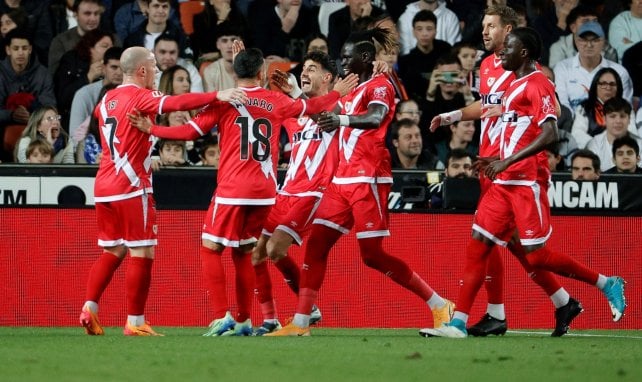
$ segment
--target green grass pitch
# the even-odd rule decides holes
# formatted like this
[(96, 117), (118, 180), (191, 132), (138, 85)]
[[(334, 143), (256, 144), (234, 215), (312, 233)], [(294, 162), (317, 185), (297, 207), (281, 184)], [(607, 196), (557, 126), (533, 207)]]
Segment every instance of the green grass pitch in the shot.
[(112, 381), (224, 381), (228, 382), (345, 381), (461, 381), (580, 382), (642, 381), (642, 331), (575, 331), (561, 338), (549, 338), (548, 332), (528, 331), (512, 331), (503, 337), (469, 338), (460, 340), (419, 337), (417, 330), (367, 329), (313, 329), (312, 337), (286, 338), (239, 337), (235, 338), (216, 338), (202, 337), (203, 328), (157, 328), (165, 337), (123, 337), (120, 328), (106, 328), (106, 335), (101, 337), (86, 336), (81, 328), (32, 328), (0, 327), (0, 381), (76, 381), (89, 382)]

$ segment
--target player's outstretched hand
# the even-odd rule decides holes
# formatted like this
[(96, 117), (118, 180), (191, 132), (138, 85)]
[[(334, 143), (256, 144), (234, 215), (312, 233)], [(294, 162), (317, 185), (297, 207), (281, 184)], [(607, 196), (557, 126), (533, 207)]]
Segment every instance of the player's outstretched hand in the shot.
[(473, 163), (473, 167), (476, 171), (480, 173), (485, 171), (485, 170), (489, 164), (490, 163), (494, 161), (499, 160), (499, 156), (495, 156), (491, 157), (477, 157), (475, 161)]
[(232, 58), (232, 62), (234, 62), (234, 60), (239, 53), (244, 50), (245, 50), (245, 47), (243, 42), (244, 41), (236, 39), (238, 40), (234, 40), (232, 44), (232, 51), (233, 55)]
[(231, 89), (222, 90), (217, 92), (217, 100), (224, 102), (231, 102), (237, 104), (245, 104), (248, 99), (246, 93), (242, 90), (238, 88), (229, 88)]
[(507, 162), (504, 160), (496, 160), (489, 163), (484, 172), (487, 177), (492, 180), (495, 180), (496, 176), (500, 173), (504, 171), (508, 166)]
[(345, 77), (337, 81), (334, 85), (333, 89), (339, 92), (342, 97), (351, 92), (359, 83), (359, 75), (351, 73)]
[(500, 105), (492, 105), (494, 106), (489, 106), (485, 108), (486, 109), (482, 111), (481, 118), (487, 118), (496, 117), (501, 115), (502, 106)]
[(293, 85), (289, 81), (290, 78), (289, 73), (284, 72), (279, 69), (275, 69), (270, 78), (271, 84), (276, 87), (285, 94), (289, 94), (293, 89)]
[(434, 116), (430, 123), (429, 129), (431, 133), (432, 132), (436, 131), (442, 124), (442, 119), (440, 114), (439, 114), (435, 116)]
[(141, 131), (145, 133), (150, 134), (152, 125), (151, 119), (147, 116), (142, 114), (139, 110), (135, 109), (132, 112), (127, 114), (129, 120), (132, 125)]
[(327, 132), (335, 130), (339, 125), (339, 117), (335, 113), (331, 112), (322, 112), (318, 117), (317, 122), (317, 126), (318, 124), (320, 130)]

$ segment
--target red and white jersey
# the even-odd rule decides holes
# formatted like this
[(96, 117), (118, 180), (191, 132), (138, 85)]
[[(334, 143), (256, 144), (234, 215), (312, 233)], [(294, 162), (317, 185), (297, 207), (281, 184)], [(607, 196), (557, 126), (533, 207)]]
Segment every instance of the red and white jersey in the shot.
[(127, 114), (136, 109), (142, 113), (154, 119), (156, 115), (162, 113), (162, 104), (167, 97), (161, 92), (142, 88), (132, 84), (120, 86), (107, 92), (94, 111), (95, 115), (98, 119), (103, 153), (99, 168), (96, 177), (94, 190), (96, 202), (105, 202), (125, 199), (140, 195), (144, 192), (152, 193), (151, 166), (152, 137), (148, 134), (142, 132), (130, 124)]
[[(501, 100), (504, 93), (516, 76), (512, 71), (506, 71), (501, 64), (501, 59), (494, 54), (491, 54), (484, 59), (480, 66), (480, 91), (482, 111), (491, 106), (501, 105)], [(479, 157), (490, 157), (499, 155), (499, 138), (501, 127), (498, 122), (500, 117), (490, 117), (481, 119), (481, 129), (479, 151)]]
[[(500, 157), (504, 159), (522, 150), (537, 138), (541, 132), (540, 125), (550, 118), (556, 119), (555, 94), (553, 85), (541, 71), (537, 70), (521, 78), (514, 80), (504, 94), (502, 106), (500, 145)], [(543, 159), (546, 155), (539, 153), (514, 164), (498, 175), (495, 182), (505, 184), (528, 184), (538, 180), (542, 175), (540, 167), (545, 166)]]
[(359, 115), (366, 114), (370, 104), (381, 104), (387, 108), (387, 113), (378, 128), (368, 129), (359, 129), (346, 126), (339, 126), (339, 164), (333, 182), (339, 184), (364, 183), (392, 183), (392, 177), (390, 155), (385, 145), (385, 138), (388, 126), (393, 118), (395, 104), (394, 99), (395, 95), (394, 88), (385, 75), (379, 74), (358, 86), (340, 100), (341, 114), (350, 115)]
[(279, 192), (286, 195), (311, 196), (321, 197), (325, 189), (332, 179), (338, 165), (338, 135), (337, 129), (331, 132), (320, 132), (317, 123), (307, 116), (303, 117), (287, 119), (283, 124), (291, 140), (292, 148), (289, 165), (282, 188)]

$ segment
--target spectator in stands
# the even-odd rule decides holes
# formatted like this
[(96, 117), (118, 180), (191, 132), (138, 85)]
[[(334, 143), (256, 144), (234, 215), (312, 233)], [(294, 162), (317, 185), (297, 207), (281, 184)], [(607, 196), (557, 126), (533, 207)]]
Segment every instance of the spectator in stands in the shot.
[(69, 134), (75, 145), (86, 137), (87, 129), (78, 129), (82, 125), (84, 127), (88, 125), (88, 121), (99, 99), (99, 95), (104, 87), (108, 85), (121, 85), (123, 78), (123, 74), (120, 65), (120, 57), (122, 53), (122, 48), (116, 47), (109, 47), (103, 55), (102, 64), (103, 72), (102, 81), (95, 81), (84, 86), (77, 90), (73, 97), (70, 111), (69, 126)]
[(41, 106), (55, 106), (56, 102), (52, 80), (46, 68), (36, 60), (31, 59), (32, 51), (32, 46), (30, 38), (25, 31), (14, 29), (7, 34), (4, 48), (8, 56), (0, 64), (0, 126), (11, 124), (17, 124), (26, 125), (33, 110)]
[(114, 38), (112, 34), (99, 29), (95, 29), (85, 33), (75, 48), (65, 53), (62, 57), (59, 64), (58, 69), (54, 77), (54, 82), (58, 109), (63, 118), (62, 123), (66, 128), (69, 126), (70, 118), (70, 113), (73, 99), (77, 91), (84, 86), (99, 80), (104, 77), (104, 63), (103, 61), (105, 52), (114, 45)]
[(434, 169), (437, 164), (435, 158), (423, 150), (421, 132), (417, 123), (409, 119), (402, 119), (392, 126), (392, 142), (394, 149), (391, 153), (392, 165), (392, 169)]
[(548, 167), (551, 172), (560, 171), (564, 171), (564, 163), (561, 156), (559, 152), (559, 146), (557, 142), (551, 143), (553, 144), (548, 145), (545, 151), (548, 161)]
[[(92, 109), (89, 119), (86, 119), (76, 131), (76, 137), (73, 137), (77, 144), (75, 158), (77, 164), (99, 164), (102, 158), (102, 150), (98, 118)], [(106, 92), (115, 88), (118, 84), (110, 83), (101, 88), (96, 98), (97, 99), (96, 103), (103, 98)]]
[(416, 40), (416, 46), (407, 54), (399, 57), (399, 74), (408, 93), (411, 98), (419, 99), (425, 97), (428, 86), (428, 81), (437, 61), (442, 55), (450, 50), (451, 46), (447, 42), (436, 39), (437, 19), (431, 11), (425, 10), (417, 12), (412, 20), (413, 34)]
[(449, 138), (445, 140), (440, 141), (435, 144), (438, 158), (440, 162), (447, 163), (447, 158), (450, 152), (455, 149), (462, 149), (469, 153), (472, 157), (476, 157), (479, 150), (478, 145), (474, 143), (475, 126), (474, 121), (458, 121), (449, 126)]
[(188, 166), (191, 164), (187, 161), (186, 152), (186, 148), (185, 141), (159, 139), (159, 152), (161, 164), (163, 166)]
[(52, 27), (53, 37), (72, 28), (78, 25), (73, 13), (73, 8), (74, 0), (51, 0), (49, 3), (49, 12), (52, 23)]
[(476, 68), (477, 64), (478, 52), (475, 45), (468, 42), (462, 41), (455, 44), (452, 49), (452, 54), (456, 55), (460, 62), (462, 69), (462, 76), (466, 79), (466, 83), (471, 89), (476, 99), (480, 99), (479, 92), (479, 72)]
[(74, 157), (73, 144), (66, 133), (61, 127), (60, 121), (61, 117), (53, 106), (45, 106), (35, 111), (30, 117), (26, 128), (23, 132), (21, 137), (15, 150), (15, 160), (19, 163), (26, 163), (27, 157), (26, 153), (29, 143), (39, 138), (44, 139), (51, 144), (54, 150), (53, 163), (74, 164)]
[(402, 55), (408, 54), (417, 44), (416, 37), (413, 32), (414, 26), (413, 19), (417, 13), (424, 10), (432, 12), (436, 18), (436, 33), (435, 38), (446, 42), (451, 45), (461, 40), (461, 33), (459, 21), (455, 13), (450, 10), (446, 7), (446, 2), (442, 0), (420, 0), (407, 5), (406, 9), (397, 22), (400, 38), (401, 47), (400, 51)]
[(101, 0), (75, 0), (72, 9), (77, 21), (77, 26), (70, 29), (54, 37), (49, 48), (48, 61), (48, 67), (49, 71), (52, 76), (56, 73), (60, 60), (65, 53), (75, 48), (83, 35), (92, 30), (98, 29), (100, 25), (100, 19), (104, 9), (103, 5)]
[[(582, 4), (580, 4), (571, 10), (566, 19), (567, 26), (571, 33), (562, 36), (555, 42), (551, 45), (548, 66), (554, 68), (558, 62), (574, 56), (578, 53), (575, 41), (577, 37), (578, 27), (589, 21), (598, 22), (598, 13), (595, 8)], [(617, 53), (613, 47), (609, 43), (605, 41), (602, 53), (605, 58), (611, 61), (618, 62)]]
[(617, 15), (609, 24), (609, 42), (616, 50), (621, 61), (625, 51), (638, 42), (642, 41), (642, 0), (629, 0), (629, 10), (623, 12)]
[[(5, 46), (5, 39), (8, 32), (14, 29), (26, 29), (28, 15), (26, 13), (23, 8), (16, 8), (10, 10), (5, 13), (0, 13), (0, 46), (3, 47)], [(0, 59), (4, 59), (6, 55), (5, 49), (0, 49)]]
[[(572, 134), (576, 141), (579, 147), (584, 148), (591, 138), (604, 131), (605, 127), (604, 103), (612, 98), (622, 98), (623, 89), (622, 85), (622, 81), (618, 73), (613, 68), (607, 67), (598, 70), (593, 79), (588, 94), (588, 98), (581, 103), (576, 109), (575, 116), (572, 127)], [(628, 130), (633, 133), (637, 133), (637, 129), (634, 122), (634, 115), (632, 112)]]
[(251, 39), (253, 46), (260, 49), (266, 58), (272, 56), (291, 61), (300, 62), (305, 52), (304, 39), (310, 34), (318, 31), (318, 23), (310, 9), (302, 7), (301, 0), (278, 0), (275, 7), (274, 1), (254, 1), (250, 6), (248, 20), (251, 20)]
[[(129, 2), (119, 7), (114, 16), (114, 28), (120, 42), (125, 41), (127, 37), (139, 30), (141, 26), (147, 22), (147, 16), (150, 0), (130, 0)], [(174, 8), (170, 7), (169, 14), (169, 20), (170, 24), (177, 28), (181, 27), (180, 21), (178, 14)]]
[(550, 46), (566, 33), (567, 25), (567, 17), (571, 10), (577, 6), (580, 0), (550, 0), (546, 2), (553, 4), (548, 4), (544, 13), (536, 17), (533, 21), (533, 28), (538, 32), (542, 39), (543, 48), (542, 50), (543, 56), (541, 62), (548, 65), (548, 57)]
[(176, 95), (189, 93), (191, 89), (191, 79), (188, 71), (180, 65), (176, 65), (163, 71), (159, 83), (158, 90), (168, 95)]
[(240, 30), (231, 24), (226, 23), (221, 25), (216, 30), (216, 34), (211, 39), (215, 41), (217, 50), (220, 52), (220, 58), (207, 66), (203, 72), (204, 87), (206, 91), (215, 91), (228, 89), (234, 87), (236, 82), (236, 78), (232, 64), (233, 53), (232, 48), (234, 40), (242, 40)]
[(52, 163), (53, 153), (54, 153), (52, 145), (44, 139), (37, 138), (29, 143), (26, 150), (26, 163), (41, 164), (47, 164)]
[(577, 180), (594, 181), (599, 179), (601, 166), (599, 157), (592, 151), (585, 149), (580, 149), (573, 154), (571, 162), (571, 176), (573, 180)]
[(386, 136), (386, 145), (390, 152), (396, 150), (392, 143), (392, 127), (399, 121), (403, 119), (408, 119), (412, 120), (415, 124), (419, 125), (422, 112), (419, 108), (418, 104), (415, 100), (410, 99), (404, 100), (398, 102), (395, 109), (395, 114), (391, 125), (388, 129)]
[(40, 0), (0, 0), (0, 13), (3, 14), (16, 9), (22, 9), (27, 15), (27, 21), (24, 26), (32, 37), (32, 41), (34, 52), (42, 65), (47, 65), (47, 59), (49, 46), (53, 38), (52, 31), (51, 21), (48, 9), (48, 2)]
[(613, 161), (612, 148), (613, 141), (618, 138), (628, 135), (638, 141), (638, 145), (642, 147), (642, 142), (638, 136), (628, 132), (628, 127), (630, 123), (631, 106), (627, 101), (620, 98), (612, 98), (604, 104), (604, 111), (606, 123), (604, 131), (591, 139), (587, 144), (586, 148), (594, 152), (600, 157), (601, 165), (600, 171), (606, 171), (615, 165)]
[(169, 0), (150, 0), (147, 9), (148, 18), (146, 23), (142, 24), (139, 28), (132, 33), (128, 35), (124, 41), (124, 47), (141, 46), (153, 51), (156, 40), (161, 36), (168, 36), (174, 39), (178, 42), (179, 50), (178, 52), (180, 57), (188, 59), (193, 59), (193, 53), (188, 38), (180, 25), (176, 25), (169, 22), (170, 7)]
[[(471, 154), (465, 150), (461, 149), (453, 149), (448, 154), (446, 161), (446, 166), (444, 172), (444, 178), (468, 178), (473, 177), (473, 158)], [(444, 180), (438, 183), (433, 183), (428, 186), (429, 204), (429, 208), (443, 208), (443, 186)]]
[(363, 17), (369, 16), (375, 18), (379, 17), (384, 11), (380, 8), (373, 5), (371, 0), (345, 0), (346, 6), (330, 14), (329, 19), (329, 27), (328, 36), (330, 55), (335, 59), (340, 59), (341, 48), (353, 29), (356, 20)]
[(637, 164), (640, 162), (639, 147), (638, 141), (629, 135), (622, 136), (623, 137), (615, 139), (612, 146), (613, 161), (616, 165), (603, 173), (627, 173), (631, 174), (634, 173), (638, 174), (642, 173), (642, 168)]
[[(319, 51), (329, 54), (328, 38), (320, 32), (316, 32), (309, 35), (305, 40), (306, 54), (312, 51)], [(300, 81), (300, 75), (301, 75), (304, 62), (299, 62), (296, 66), (289, 71), (289, 73), (293, 74), (299, 83), (299, 86), (301, 86)]]
[(229, 28), (230, 25), (238, 30), (238, 35), (243, 36), (246, 40), (248, 33), (248, 24), (244, 16), (236, 3), (229, 0), (209, 0), (204, 2), (204, 10), (200, 13), (196, 14), (193, 19), (193, 25), (194, 31), (191, 37), (192, 48), (195, 50), (195, 57), (202, 61), (213, 61), (220, 58), (219, 50), (217, 46), (217, 39), (211, 36), (220, 36), (219, 28)]
[(581, 102), (588, 98), (588, 90), (593, 79), (598, 70), (605, 67), (610, 67), (617, 71), (622, 80), (623, 88), (623, 98), (631, 103), (633, 92), (633, 86), (629, 75), (624, 67), (619, 64), (604, 58), (602, 54), (605, 37), (603, 29), (598, 22), (589, 21), (579, 26), (577, 34), (574, 38), (579, 53), (573, 57), (560, 61), (554, 68), (556, 91), (562, 104), (569, 108), (573, 112)]
[(195, 165), (200, 166), (210, 166), (215, 168), (219, 168), (218, 167), (220, 156), (220, 150), (217, 136), (211, 136), (205, 140), (201, 146), (200, 153), (200, 161)]
[(179, 56), (179, 45), (176, 39), (167, 35), (161, 35), (156, 40), (153, 51), (157, 62), (157, 65), (160, 70), (157, 74), (156, 80), (157, 88), (159, 84), (162, 72), (173, 66), (178, 65), (184, 68), (189, 72), (191, 81), (191, 92), (203, 92), (203, 83), (201, 77), (197, 68), (188, 60)]

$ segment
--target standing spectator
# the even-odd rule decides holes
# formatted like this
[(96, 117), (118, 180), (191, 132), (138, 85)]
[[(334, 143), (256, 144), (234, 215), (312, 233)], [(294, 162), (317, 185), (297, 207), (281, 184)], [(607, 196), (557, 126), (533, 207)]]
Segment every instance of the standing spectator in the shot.
[[(584, 148), (591, 138), (604, 131), (606, 121), (604, 111), (604, 103), (613, 98), (622, 98), (623, 88), (621, 79), (618, 73), (613, 68), (607, 67), (598, 70), (593, 79), (588, 94), (588, 98), (579, 105), (576, 110), (571, 132), (575, 140), (580, 148)], [(637, 133), (637, 129), (635, 126), (633, 112), (628, 129), (631, 133)]]
[(53, 148), (50, 143), (42, 139), (37, 139), (30, 142), (27, 147), (26, 154), (27, 158), (26, 163), (44, 164), (48, 164), (52, 163), (53, 152)]
[(48, 2), (40, 0), (0, 0), (0, 14), (8, 13), (10, 10), (21, 9), (27, 14), (27, 21), (24, 26), (31, 36), (35, 54), (42, 65), (46, 65), (48, 61), (48, 49), (53, 37), (52, 30), (51, 21), (48, 8)]
[(446, 42), (441, 40), (435, 39), (437, 24), (437, 19), (431, 11), (423, 10), (416, 14), (412, 20), (412, 32), (416, 39), (416, 46), (407, 54), (399, 57), (399, 74), (410, 97), (416, 99), (421, 99), (425, 97), (428, 86), (428, 81), (438, 59), (450, 50), (451, 46)]
[(543, 52), (540, 63), (547, 64), (551, 45), (561, 37), (567, 33), (567, 18), (572, 9), (578, 5), (579, 0), (547, 0), (543, 3), (548, 3), (543, 14), (536, 17), (533, 21), (533, 26), (542, 37), (543, 48)]
[(640, 161), (639, 149), (640, 147), (637, 141), (629, 135), (623, 136), (625, 137), (618, 138), (613, 141), (612, 149), (614, 166), (603, 173), (634, 173), (638, 174), (642, 173), (642, 169), (638, 164)]
[[(460, 179), (473, 177), (473, 157), (470, 153), (463, 149), (456, 148), (448, 152), (445, 161), (446, 164), (444, 172), (444, 178), (456, 178)], [(442, 178), (442, 181), (437, 183), (433, 183), (428, 186), (428, 208), (443, 208), (443, 187), (444, 181)]]
[[(567, 17), (567, 26), (571, 33), (562, 36), (555, 42), (551, 45), (548, 66), (553, 69), (559, 61), (575, 56), (578, 53), (575, 41), (579, 27), (586, 22), (598, 22), (598, 13), (596, 9), (586, 5), (580, 4), (571, 10)], [(617, 52), (606, 40), (602, 50), (603, 57), (614, 62), (618, 62)]]
[(71, 106), (76, 92), (85, 85), (90, 84), (103, 78), (105, 73), (105, 66), (103, 61), (105, 52), (113, 46), (113, 34), (97, 29), (88, 32), (82, 37), (75, 48), (65, 53), (62, 57), (59, 64), (58, 69), (54, 76), (54, 82), (58, 108), (63, 118), (62, 121), (63, 126), (69, 128)]
[(198, 70), (191, 61), (181, 57), (179, 57), (179, 44), (176, 39), (168, 35), (161, 35), (156, 39), (154, 48), (153, 50), (159, 70), (156, 75), (156, 80), (157, 88), (159, 83), (162, 72), (176, 65), (179, 65), (187, 70), (190, 76), (192, 92), (203, 92), (203, 82)]
[(101, 16), (104, 10), (101, 0), (75, 0), (72, 9), (77, 20), (77, 26), (67, 30), (54, 37), (49, 48), (48, 61), (48, 67), (49, 73), (53, 76), (57, 71), (60, 60), (65, 53), (75, 48), (83, 35), (92, 30), (99, 28)]
[(15, 160), (19, 163), (26, 163), (27, 159), (26, 151), (29, 143), (37, 139), (44, 139), (54, 148), (53, 163), (74, 164), (74, 156), (73, 145), (65, 131), (61, 128), (60, 119), (61, 117), (53, 106), (47, 106), (39, 109), (32, 113), (26, 128), (23, 132), (21, 137), (15, 149)]
[(231, 26), (238, 30), (237, 34), (247, 39), (248, 35), (248, 25), (244, 16), (241, 12), (236, 1), (226, 0), (207, 0), (201, 13), (194, 15), (193, 22), (194, 31), (191, 37), (192, 47), (196, 53), (193, 55), (201, 61), (212, 61), (221, 57), (218, 53), (217, 40), (211, 36), (221, 36), (217, 29)]
[(220, 54), (220, 58), (207, 66), (203, 72), (204, 87), (206, 91), (222, 90), (230, 88), (235, 86), (236, 78), (234, 72), (232, 59), (233, 55), (232, 48), (234, 40), (242, 40), (239, 30), (230, 24), (221, 24), (217, 29), (213, 39), (216, 43), (216, 47)]
[(631, 110), (631, 106), (627, 101), (620, 98), (612, 98), (604, 104), (605, 126), (605, 130), (595, 136), (587, 143), (586, 148), (594, 152), (600, 157), (601, 165), (600, 171), (605, 171), (614, 166), (612, 151), (612, 145), (615, 139), (629, 135), (633, 138), (638, 141), (639, 146), (642, 146), (642, 141), (638, 135), (628, 132), (628, 128), (630, 123)]
[(341, 59), (340, 54), (342, 46), (354, 28), (355, 22), (360, 18), (368, 16), (376, 18), (383, 14), (383, 9), (373, 5), (371, 0), (345, 0), (346, 6), (330, 14), (328, 22), (330, 26), (328, 33), (329, 48), (331, 57), (337, 59)]
[(392, 144), (395, 149), (390, 152), (393, 169), (435, 169), (437, 166), (436, 158), (423, 149), (421, 132), (417, 123), (409, 119), (402, 119), (393, 125), (391, 129)]
[(124, 77), (123, 85), (106, 93), (94, 112), (101, 127), (110, 131), (104, 131), (101, 135), (103, 154), (96, 177), (94, 189), (98, 230), (98, 245), (103, 248), (103, 253), (96, 261), (89, 272), (86, 290), (86, 296), (79, 320), (88, 335), (103, 335), (104, 331), (98, 319), (99, 300), (125, 256), (129, 253), (131, 258), (127, 268), (126, 282), (127, 296), (127, 319), (123, 333), (127, 336), (158, 336), (145, 319), (144, 313), (151, 280), (151, 272), (157, 233), (155, 206), (149, 163), (152, 143), (148, 135), (142, 133), (131, 125), (127, 115), (135, 109), (147, 116), (170, 111), (201, 107), (215, 100), (229, 101), (233, 98), (243, 100), (242, 93), (237, 90), (207, 94), (186, 94), (179, 96), (166, 96), (154, 90), (155, 73), (157, 69), (153, 53), (142, 47), (133, 47), (124, 51), (121, 57), (121, 65)]
[(597, 71), (605, 67), (611, 67), (620, 75), (623, 85), (623, 98), (631, 102), (633, 95), (633, 87), (631, 79), (625, 68), (619, 64), (604, 58), (602, 54), (603, 48), (605, 42), (603, 29), (598, 22), (589, 21), (580, 26), (574, 40), (579, 52), (573, 57), (560, 61), (554, 68), (556, 89), (560, 102), (574, 112), (579, 104), (588, 98), (588, 90)]
[(571, 176), (573, 180), (579, 180), (594, 181), (599, 179), (601, 166), (600, 159), (595, 153), (587, 149), (580, 149), (573, 154), (571, 160)]
[[(120, 42), (125, 41), (127, 37), (139, 30), (141, 26), (147, 23), (150, 0), (130, 0), (125, 4), (124, 4), (117, 9), (113, 18), (114, 22), (114, 28)], [(169, 20), (170, 24), (177, 28), (181, 28), (180, 20), (176, 11), (173, 7), (170, 7), (169, 14)]]
[(400, 17), (397, 23), (400, 36), (400, 42), (401, 46), (400, 53), (403, 55), (408, 54), (413, 47), (417, 44), (412, 28), (414, 28), (412, 21), (417, 13), (422, 10), (431, 11), (435, 16), (437, 20), (436, 25), (436, 39), (444, 41), (452, 45), (461, 40), (461, 33), (459, 20), (455, 14), (446, 7), (446, 2), (442, 0), (421, 0), (408, 4), (405, 11)]
[(626, 50), (638, 42), (642, 41), (642, 0), (628, 0), (630, 9), (619, 14), (609, 23), (609, 42), (617, 51), (618, 56), (621, 61)]
[(438, 158), (443, 164), (447, 163), (446, 159), (451, 151), (458, 149), (464, 150), (474, 158), (477, 156), (479, 150), (478, 146), (474, 143), (475, 126), (474, 121), (457, 121), (447, 127), (449, 130), (449, 137), (445, 140), (437, 142), (436, 149)]

